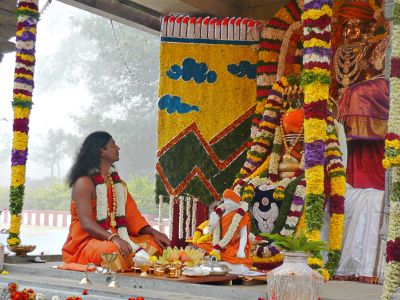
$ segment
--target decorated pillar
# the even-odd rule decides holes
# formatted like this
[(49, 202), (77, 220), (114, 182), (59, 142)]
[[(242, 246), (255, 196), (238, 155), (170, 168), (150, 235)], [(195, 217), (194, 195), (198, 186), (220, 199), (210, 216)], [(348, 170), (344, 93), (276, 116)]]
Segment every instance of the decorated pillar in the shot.
[(10, 202), (11, 224), (7, 241), (9, 245), (19, 245), (21, 241), (19, 236), (20, 232), (21, 218), (25, 185), (26, 164), (28, 152), (28, 145), (29, 117), (32, 105), (32, 94), (34, 86), (33, 75), (34, 75), (35, 55), (36, 29), (39, 18), (38, 5), (38, 0), (19, 0), (16, 12), (17, 20), (16, 43), (16, 58), (13, 93), (13, 102), (12, 102), (14, 114), (12, 155), (11, 160), (11, 177)]
[(386, 169), (392, 168), (392, 175), (391, 186), (386, 188), (390, 190), (390, 199), (389, 203), (390, 207), (389, 222), (387, 235), (386, 254), (386, 264), (384, 286), (384, 292), (381, 299), (387, 300), (392, 299), (393, 294), (400, 288), (400, 112), (400, 33), (400, 0), (394, 0), (393, 21), (391, 41), (391, 58), (390, 62), (391, 66), (390, 77), (390, 106), (388, 126), (388, 132), (385, 142), (385, 157), (382, 163)]
[[(304, 88), (304, 110), (305, 114), (304, 127), (305, 155), (305, 174), (306, 184), (305, 219), (308, 237), (312, 240), (320, 240), (324, 213), (325, 187), (325, 159), (327, 136), (328, 103), (331, 72), (331, 34), (332, 0), (306, 0), (304, 3), (304, 9), (302, 14), (304, 39), (303, 48), (303, 65), (302, 84)], [(309, 260), (309, 264), (323, 267), (322, 255), (318, 254)], [(332, 214), (331, 221), (336, 221), (341, 229), (343, 226), (343, 215), (338, 215), (338, 220), (332, 219), (336, 214)], [(330, 274), (334, 273), (337, 263), (332, 263), (328, 261), (328, 265), (331, 266)], [(341, 245), (335, 250), (340, 251)], [(324, 278), (327, 272), (323, 270)]]

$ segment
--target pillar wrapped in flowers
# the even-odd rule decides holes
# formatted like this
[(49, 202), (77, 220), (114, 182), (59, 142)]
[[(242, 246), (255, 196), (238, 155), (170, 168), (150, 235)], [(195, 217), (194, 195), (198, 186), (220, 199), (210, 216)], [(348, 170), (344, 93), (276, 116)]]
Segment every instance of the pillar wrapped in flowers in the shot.
[(10, 246), (19, 245), (21, 241), (19, 237), (25, 185), (25, 179), (26, 163), (28, 152), (28, 145), (29, 117), (32, 105), (32, 94), (34, 86), (33, 77), (34, 73), (35, 57), (36, 28), (39, 17), (37, 0), (23, 0), (18, 2), (16, 13), (17, 19), (16, 42), (16, 58), (13, 93), (13, 102), (12, 102), (14, 114), (13, 133), (13, 141), (11, 163), (10, 214), (11, 212), (11, 224), (7, 241)]
[(400, 288), (400, 41), (400, 0), (395, 0), (394, 11), (394, 16), (391, 41), (391, 62), (390, 85), (390, 107), (388, 127), (388, 134), (385, 141), (385, 157), (382, 163), (386, 169), (393, 168), (390, 201), (390, 209), (388, 235), (386, 250), (386, 261), (387, 263), (385, 272), (384, 291), (382, 299), (387, 300), (391, 299), (394, 292)]
[[(304, 39), (302, 84), (304, 88), (304, 109), (305, 113), (304, 128), (305, 154), (305, 174), (306, 184), (305, 219), (309, 239), (314, 240), (320, 240), (321, 230), (323, 221), (325, 192), (324, 194), (324, 177), (325, 155), (327, 135), (328, 100), (329, 96), (331, 49), (331, 34), (332, 0), (304, 0), (304, 10), (302, 14)], [(319, 255), (311, 259), (314, 262), (311, 264), (322, 268), (322, 257)], [(325, 270), (324, 278), (328, 275)]]

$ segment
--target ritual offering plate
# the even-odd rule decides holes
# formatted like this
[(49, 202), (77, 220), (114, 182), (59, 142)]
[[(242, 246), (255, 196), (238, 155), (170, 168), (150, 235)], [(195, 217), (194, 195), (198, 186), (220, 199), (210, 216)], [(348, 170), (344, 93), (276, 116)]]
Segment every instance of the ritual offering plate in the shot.
[(19, 245), (13, 246), (7, 245), (7, 247), (11, 252), (15, 253), (16, 256), (27, 256), (27, 253), (29, 253), (35, 250), (36, 246), (34, 245)]

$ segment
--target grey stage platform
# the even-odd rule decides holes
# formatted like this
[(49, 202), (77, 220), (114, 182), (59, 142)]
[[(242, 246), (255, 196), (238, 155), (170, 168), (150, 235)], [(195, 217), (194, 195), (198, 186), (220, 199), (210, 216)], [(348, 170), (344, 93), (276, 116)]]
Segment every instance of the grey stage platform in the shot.
[[(79, 285), (79, 281), (83, 277), (83, 273), (53, 269), (52, 266), (59, 265), (61, 262), (33, 263), (28, 263), (18, 258), (8, 257), (4, 268), (9, 271), (10, 275), (0, 275), (0, 286), (3, 287), (11, 281), (15, 281), (22, 287), (29, 287), (38, 292), (42, 292), (49, 296), (57, 294), (64, 299), (68, 296), (80, 296), (85, 287), (88, 291), (88, 295), (82, 297), (89, 300), (122, 299), (141, 296), (146, 300), (192, 299), (205, 300), (223, 299), (240, 300), (256, 300), (260, 297), (266, 297), (266, 284), (248, 286), (236, 285), (227, 286), (223, 285), (196, 284), (137, 277), (118, 275), (118, 281), (121, 287), (117, 289), (108, 288), (103, 274), (89, 274), (93, 284), (88, 286)], [(383, 286), (351, 282), (331, 281), (324, 285), (321, 299), (332, 300), (347, 299), (358, 300), (379, 300)]]

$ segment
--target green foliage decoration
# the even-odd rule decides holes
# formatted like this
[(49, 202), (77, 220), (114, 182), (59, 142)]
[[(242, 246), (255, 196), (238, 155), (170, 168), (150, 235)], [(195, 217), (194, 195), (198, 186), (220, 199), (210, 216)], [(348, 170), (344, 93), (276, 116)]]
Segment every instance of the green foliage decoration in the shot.
[(309, 253), (320, 251), (327, 251), (328, 249), (326, 242), (322, 241), (315, 241), (307, 239), (305, 231), (303, 229), (298, 236), (294, 235), (284, 236), (277, 234), (272, 234), (260, 233), (261, 236), (273, 241), (274, 245), (282, 249), (289, 251), (294, 251), (311, 252)]

